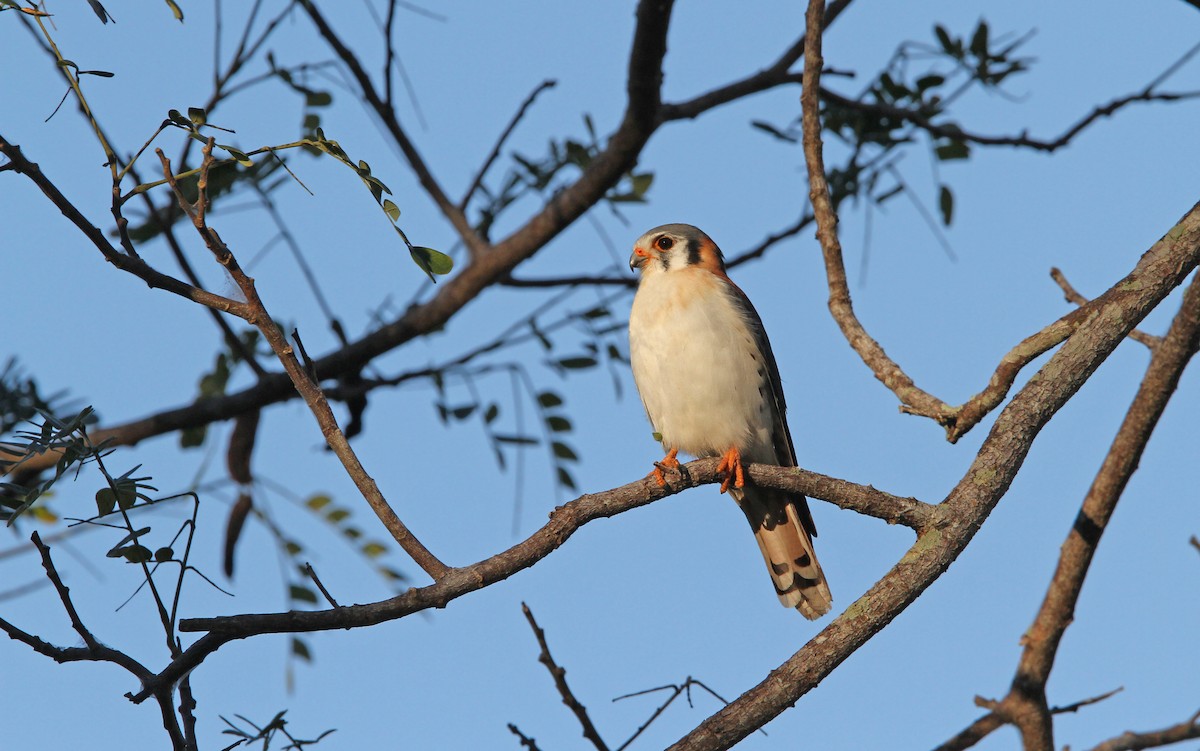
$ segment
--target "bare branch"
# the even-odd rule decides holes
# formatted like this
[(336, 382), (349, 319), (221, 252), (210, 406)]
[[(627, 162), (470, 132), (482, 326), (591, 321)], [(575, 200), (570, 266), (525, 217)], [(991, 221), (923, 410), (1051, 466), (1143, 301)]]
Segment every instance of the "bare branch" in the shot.
[[(1087, 305), (1091, 301), (1076, 291), (1066, 278), (1063, 272), (1054, 266), (1049, 274), (1062, 290), (1067, 301), (1080, 307)], [(1161, 342), (1161, 337), (1146, 333), (1138, 329), (1134, 329), (1130, 334), (1130, 338), (1141, 343), (1152, 350)]]
[(547, 668), (564, 703), (576, 717), (582, 728), (583, 736), (590, 741), (597, 751), (609, 751), (608, 747), (602, 739), (590, 718), (584, 705), (575, 697), (565, 678), (566, 670), (557, 664), (550, 653), (544, 630), (539, 627), (530, 608), (522, 602), (522, 610), (535, 636), (540, 648), (539, 661)]
[(1034, 621), (1023, 638), (1024, 648), (1009, 695), (1004, 702), (1022, 733), (1026, 749), (1054, 751), (1053, 730), (1045, 690), (1061, 639), (1074, 617), (1075, 606), (1101, 537), (1160, 417), (1177, 387), (1181, 375), (1200, 345), (1200, 276), (1188, 286), (1180, 309), (1166, 335), (1154, 350), (1147, 371), (1062, 548), (1057, 567), (1044, 600)]
[[(934, 749), (934, 751), (962, 751), (975, 745), (992, 732), (1009, 723), (993, 710), (976, 720), (970, 725), (945, 742)], [(1123, 688), (1118, 688), (1108, 692), (1061, 707), (1050, 708), (1051, 714), (1073, 713), (1086, 706), (1100, 702), (1120, 692)], [(997, 702), (976, 697), (976, 705), (994, 707)]]
[[(155, 678), (154, 685), (173, 683), (227, 642), (265, 633), (290, 633), (362, 627), (405, 617), (429, 608), (441, 608), (461, 596), (496, 583), (530, 567), (562, 546), (582, 526), (597, 519), (609, 518), (699, 485), (720, 482), (724, 476), (717, 471), (718, 457), (685, 464), (687, 471), (664, 488), (649, 477), (604, 492), (584, 495), (554, 510), (547, 524), (513, 547), (469, 566), (451, 570), (432, 585), (409, 590), (396, 597), (378, 603), (346, 606), (333, 610), (244, 615), (182, 620), (179, 629), (186, 632), (209, 631)], [(867, 486), (858, 486), (793, 469), (787, 487), (815, 498), (826, 498), (850, 508), (863, 506), (854, 496), (876, 496), (881, 507), (875, 515), (885, 516), (890, 496)], [(745, 470), (752, 481), (768, 483), (774, 478), (783, 479), (766, 465), (748, 465)], [(920, 514), (912, 499), (894, 499), (897, 515)], [(144, 689), (134, 700), (143, 701), (150, 693)], [(848, 497), (830, 497), (844, 490)]]
[(1093, 747), (1090, 751), (1134, 751), (1168, 745), (1200, 737), (1200, 711), (1185, 721), (1163, 729), (1138, 733), (1130, 731)]
[[(804, 40), (802, 36), (782, 54), (773, 64), (754, 74), (683, 102), (663, 105), (661, 116), (663, 121), (695, 118), (707, 111), (740, 98), (788, 83), (800, 83), (800, 78), (790, 72), (790, 68), (799, 60), (804, 52)], [(823, 29), (827, 29), (846, 8), (852, 0), (832, 0), (823, 15)]]

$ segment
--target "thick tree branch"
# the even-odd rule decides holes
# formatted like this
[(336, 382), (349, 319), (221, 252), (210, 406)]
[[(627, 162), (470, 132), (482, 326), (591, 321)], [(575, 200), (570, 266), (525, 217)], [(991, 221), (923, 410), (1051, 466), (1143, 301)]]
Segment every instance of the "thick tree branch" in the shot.
[(1161, 343), (1155, 348), (1146, 373), (1062, 547), (1057, 567), (1038, 613), (1024, 637), (1024, 649), (1004, 708), (1021, 731), (1026, 751), (1054, 751), (1053, 730), (1045, 690), (1061, 640), (1074, 617), (1075, 607), (1100, 539), (1127, 484), (1136, 469), (1150, 437), (1187, 366), (1200, 345), (1200, 275), (1188, 287), (1180, 309)]
[[(333, 610), (226, 616), (183, 620), (179, 629), (190, 632), (209, 631), (153, 679), (153, 685), (169, 685), (201, 663), (207, 656), (228, 642), (266, 633), (290, 633), (362, 627), (398, 619), (426, 609), (444, 607), (452, 600), (503, 580), (537, 563), (563, 545), (582, 526), (598, 519), (612, 517), (690, 488), (722, 481), (717, 457), (692, 462), (664, 488), (648, 477), (601, 493), (585, 495), (552, 511), (548, 523), (525, 540), (500, 553), (469, 566), (453, 569), (432, 585), (411, 589), (396, 597), (374, 604), (344, 606)], [(880, 517), (916, 523), (918, 519), (933, 521), (933, 508), (914, 500), (892, 496), (871, 488), (795, 469), (789, 470), (754, 464), (745, 468), (750, 480), (771, 486), (785, 488)], [(145, 689), (133, 699), (140, 702), (151, 694)]]
[[(1196, 206), (1142, 257), (1132, 274), (1096, 301), (1075, 332), (1001, 412), (969, 469), (938, 509), (936, 523), (925, 530), (905, 556), (870, 589), (791, 658), (722, 711), (716, 713), (672, 747), (673, 751), (728, 748), (792, 705), (916, 599), (948, 567), (969, 542), (1008, 489), (1042, 427), (1070, 399), (1136, 324), (1194, 269), (1200, 258), (1200, 207)], [(821, 0), (809, 0), (805, 57), (806, 92), (812, 97), (821, 63), (820, 46)], [(814, 205), (828, 198), (820, 170), (810, 167)], [(832, 211), (817, 211), (818, 220), (828, 236)], [(815, 122), (806, 123), (806, 139), (813, 142)], [(810, 100), (805, 108), (815, 121), (815, 102)], [(1144, 284), (1129, 285), (1131, 278), (1144, 279)]]
[[(822, 59), (811, 60), (806, 56), (819, 53), (819, 49), (806, 51), (804, 88), (801, 96), (803, 143), (810, 183), (810, 198), (818, 226), (817, 235), (823, 253), (829, 290), (829, 307), (832, 315), (850, 345), (878, 379), (900, 399), (902, 412), (929, 417), (945, 427), (948, 441), (955, 442), (1003, 402), (1019, 373), (1029, 362), (1064, 341), (1093, 313), (1089, 307), (1081, 307), (1027, 338), (1005, 355), (985, 388), (962, 405), (954, 407), (921, 389), (866, 331), (853, 309), (837, 227), (838, 222), (825, 176), (819, 112), (819, 98), (827, 94), (819, 89)], [(1091, 116), (1080, 125), (1080, 129), (1096, 118)], [(1147, 88), (1147, 93), (1157, 84), (1157, 80)], [(1071, 137), (1078, 131), (1072, 128)]]
[[(1052, 267), (1050, 271), (1051, 277), (1063, 292), (1066, 300), (1071, 303), (1080, 307), (1087, 305), (1091, 301), (1076, 290), (1066, 278), (1064, 273), (1058, 267)], [(1161, 340), (1161, 337), (1144, 332), (1135, 328), (1130, 334), (1130, 338), (1153, 350)]]

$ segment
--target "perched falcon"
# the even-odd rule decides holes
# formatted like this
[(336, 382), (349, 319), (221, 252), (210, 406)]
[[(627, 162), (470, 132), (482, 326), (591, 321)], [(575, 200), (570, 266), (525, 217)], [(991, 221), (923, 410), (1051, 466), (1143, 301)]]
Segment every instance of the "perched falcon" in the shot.
[(662, 467), (678, 467), (678, 451), (698, 457), (722, 456), (720, 468), (726, 475), (720, 491), (729, 493), (745, 513), (769, 569), (779, 600), (812, 620), (830, 611), (831, 595), (811, 541), (816, 532), (805, 497), (745, 484), (742, 462), (796, 467), (796, 458), (785, 416), (785, 405), (778, 369), (763, 324), (747, 296), (728, 278), (720, 249), (704, 232), (688, 224), (667, 224), (648, 231), (635, 242), (629, 265), (641, 274), (629, 321), (630, 351), (633, 374), (649, 421), (668, 453), (653, 474), (665, 485)]

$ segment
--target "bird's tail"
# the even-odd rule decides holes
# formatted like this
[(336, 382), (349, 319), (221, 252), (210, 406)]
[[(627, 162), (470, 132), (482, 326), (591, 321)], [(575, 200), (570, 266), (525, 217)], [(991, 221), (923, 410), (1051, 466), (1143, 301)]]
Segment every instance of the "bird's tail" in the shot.
[(730, 494), (746, 514), (772, 578), (777, 595), (784, 606), (796, 608), (804, 617), (813, 620), (829, 612), (832, 604), (832, 597), (824, 575), (816, 556), (811, 537), (816, 534), (804, 496), (790, 496), (777, 492), (748, 485), (740, 489), (730, 488)]

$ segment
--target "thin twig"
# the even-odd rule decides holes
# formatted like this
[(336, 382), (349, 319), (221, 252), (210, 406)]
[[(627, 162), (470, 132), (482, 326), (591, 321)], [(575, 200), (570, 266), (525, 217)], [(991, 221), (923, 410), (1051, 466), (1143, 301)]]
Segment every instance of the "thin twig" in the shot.
[(488, 171), (498, 157), (505, 143), (536, 99), (541, 93), (557, 85), (557, 81), (550, 79), (546, 79), (537, 86), (526, 98), (499, 137), (493, 148), (478, 171), (458, 205), (459, 210), (465, 212), (471, 199), (482, 183)]
[(310, 578), (318, 588), (325, 598), (333, 608), (337, 608), (341, 607), (331, 595), (321, 581), (310, 563), (306, 561), (305, 566), (305, 571)]
[(539, 627), (530, 608), (522, 602), (522, 610), (535, 636), (540, 648), (539, 660), (547, 669), (551, 675), (563, 702), (572, 711), (582, 728), (583, 736), (588, 739), (598, 751), (609, 751), (608, 747), (602, 739), (584, 707), (571, 690), (565, 678), (566, 670), (555, 662), (550, 653), (544, 630)]

